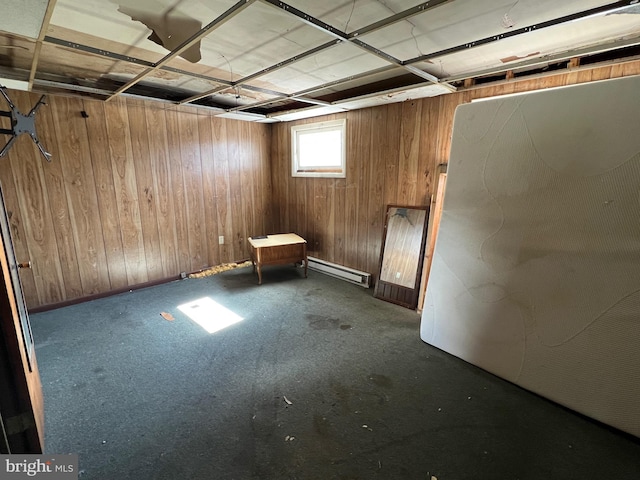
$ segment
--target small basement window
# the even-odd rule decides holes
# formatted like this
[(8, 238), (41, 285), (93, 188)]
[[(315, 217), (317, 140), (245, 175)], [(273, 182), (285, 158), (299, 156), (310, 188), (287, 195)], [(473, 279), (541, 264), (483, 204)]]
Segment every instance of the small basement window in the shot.
[(291, 127), (292, 147), (292, 177), (328, 177), (345, 178), (346, 136), (346, 119), (322, 122), (293, 126)]

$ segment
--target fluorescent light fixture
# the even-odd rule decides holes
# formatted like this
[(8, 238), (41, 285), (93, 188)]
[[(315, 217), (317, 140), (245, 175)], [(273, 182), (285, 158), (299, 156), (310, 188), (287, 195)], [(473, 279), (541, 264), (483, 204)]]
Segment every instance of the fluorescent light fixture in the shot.
[(17, 90), (29, 91), (29, 81), (24, 81), (5, 78), (0, 78), (0, 85), (10, 89)]
[(243, 320), (243, 318), (215, 301), (209, 297), (204, 297), (178, 306), (178, 309), (185, 314), (209, 333), (214, 333)]
[(236, 112), (229, 112), (221, 114), (216, 116), (220, 118), (225, 118), (246, 121), (256, 121), (260, 120), (265, 119), (264, 115), (249, 113), (251, 112), (245, 112), (240, 111)]
[(282, 120), (275, 118), (268, 117), (260, 120), (257, 120), (256, 123), (278, 123)]
[(317, 116), (332, 114), (346, 111), (346, 109), (339, 106), (330, 105), (328, 106), (314, 106), (293, 111), (288, 111), (281, 113), (273, 114), (269, 117), (284, 121), (291, 121), (300, 119), (311, 118)]
[(422, 84), (408, 87), (400, 87), (382, 92), (378, 92), (357, 97), (353, 97), (335, 102), (335, 104), (347, 109), (351, 110), (407, 101), (408, 100), (431, 97), (452, 93), (450, 89), (444, 85), (427, 82)]

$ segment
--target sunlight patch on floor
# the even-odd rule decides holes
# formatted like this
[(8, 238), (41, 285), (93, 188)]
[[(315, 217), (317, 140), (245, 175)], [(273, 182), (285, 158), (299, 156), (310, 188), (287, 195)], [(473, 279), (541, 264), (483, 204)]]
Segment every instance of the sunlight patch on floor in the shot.
[(243, 318), (215, 301), (209, 297), (204, 297), (178, 306), (178, 309), (185, 314), (209, 333), (214, 333), (243, 320)]

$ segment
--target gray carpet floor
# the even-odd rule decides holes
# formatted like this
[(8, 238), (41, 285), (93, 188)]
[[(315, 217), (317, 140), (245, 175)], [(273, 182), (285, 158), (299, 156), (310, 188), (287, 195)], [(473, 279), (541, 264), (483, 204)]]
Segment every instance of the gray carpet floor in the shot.
[[(372, 291), (311, 271), (307, 280), (293, 267), (265, 267), (263, 285), (258, 286), (250, 268), (237, 269), (202, 279), (187, 279), (38, 314), (31, 316), (45, 399), (47, 453), (79, 453), (80, 479), (213, 479), (217, 480), (284, 479), (432, 479), (444, 480), (487, 479), (602, 479), (640, 479), (640, 442), (523, 390), (420, 341), (418, 314), (372, 297)], [(211, 335), (176, 308), (180, 304), (208, 296), (244, 319)], [(172, 313), (174, 321), (164, 320), (160, 312)]]

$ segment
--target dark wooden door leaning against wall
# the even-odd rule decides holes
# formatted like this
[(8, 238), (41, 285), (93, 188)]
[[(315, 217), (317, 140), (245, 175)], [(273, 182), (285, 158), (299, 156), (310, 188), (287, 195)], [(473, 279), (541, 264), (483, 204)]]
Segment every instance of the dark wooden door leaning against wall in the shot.
[(0, 379), (0, 453), (41, 453), (43, 449), (43, 439), (44, 415), (41, 383), (35, 355), (33, 339), (19, 276), (19, 266), (15, 258), (8, 219), (0, 187)]

